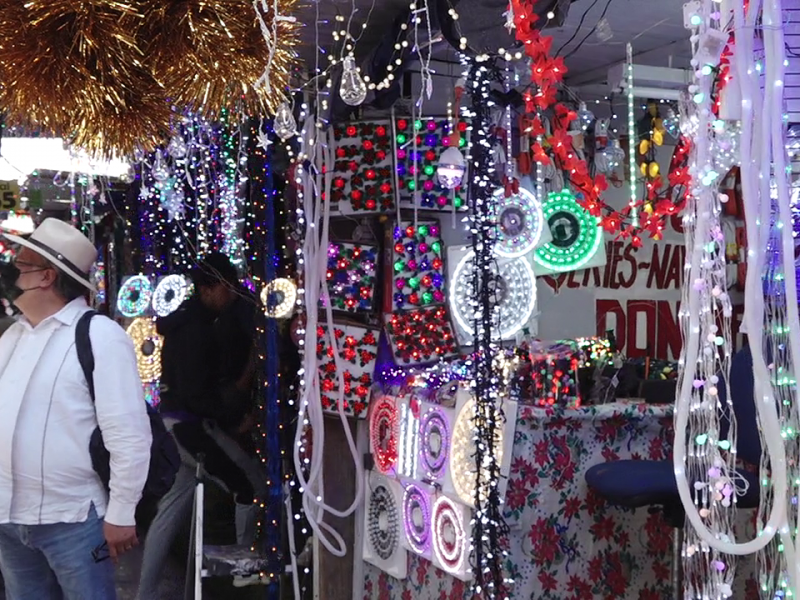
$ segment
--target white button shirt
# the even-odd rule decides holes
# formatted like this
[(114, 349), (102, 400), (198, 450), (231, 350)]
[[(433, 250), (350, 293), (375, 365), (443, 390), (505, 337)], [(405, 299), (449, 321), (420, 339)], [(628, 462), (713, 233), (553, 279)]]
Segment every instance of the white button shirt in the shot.
[[(75, 349), (75, 329), (80, 316), (89, 309), (83, 299), (77, 299), (33, 328), (24, 317), (9, 328), (0, 339), (0, 522), (28, 525), (81, 522), (86, 520), (92, 503), (108, 523), (121, 526), (135, 525), (135, 512), (149, 469), (151, 434), (132, 341), (118, 324), (103, 316), (96, 316), (91, 320), (90, 335), (95, 362), (94, 376), (96, 405), (92, 401)], [(99, 423), (110, 457), (110, 497), (93, 469), (88, 448), (91, 435)]]

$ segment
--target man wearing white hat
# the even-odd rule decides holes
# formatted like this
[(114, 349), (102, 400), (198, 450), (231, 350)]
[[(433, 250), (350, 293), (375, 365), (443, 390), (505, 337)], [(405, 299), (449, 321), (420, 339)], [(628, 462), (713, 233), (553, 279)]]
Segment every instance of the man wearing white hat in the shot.
[[(116, 598), (112, 564), (108, 561), (136, 545), (135, 510), (148, 474), (152, 438), (132, 343), (122, 328), (108, 318), (98, 316), (91, 320), (90, 337), (95, 360), (93, 401), (75, 350), (76, 324), (88, 308), (84, 295), (90, 290), (89, 272), (96, 258), (96, 248), (78, 230), (57, 219), (46, 219), (28, 239), (6, 234), (7, 239), (19, 245), (12, 276), (5, 272), (3, 286), (22, 316), (0, 339), (0, 563), (8, 600), (63, 598), (67, 600), (103, 600)], [(90, 439), (98, 424), (111, 458), (110, 494), (94, 471), (89, 450)]]

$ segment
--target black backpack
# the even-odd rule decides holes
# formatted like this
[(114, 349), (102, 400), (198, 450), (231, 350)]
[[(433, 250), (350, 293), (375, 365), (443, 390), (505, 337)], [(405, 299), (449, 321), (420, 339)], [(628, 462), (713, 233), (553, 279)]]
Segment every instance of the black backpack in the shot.
[[(149, 470), (139, 507), (143, 505), (151, 506), (167, 493), (172, 486), (181, 463), (180, 457), (175, 441), (166, 428), (161, 417), (156, 410), (147, 403), (147, 409), (152, 435), (152, 441)], [(76, 349), (78, 358), (88, 385), (92, 401), (95, 401), (93, 373), (94, 369), (94, 358), (89, 331), (90, 321), (98, 312), (89, 311), (81, 316), (76, 327)], [(104, 444), (101, 430), (98, 426), (92, 434), (89, 449), (94, 469), (108, 491), (110, 474), (110, 456)]]

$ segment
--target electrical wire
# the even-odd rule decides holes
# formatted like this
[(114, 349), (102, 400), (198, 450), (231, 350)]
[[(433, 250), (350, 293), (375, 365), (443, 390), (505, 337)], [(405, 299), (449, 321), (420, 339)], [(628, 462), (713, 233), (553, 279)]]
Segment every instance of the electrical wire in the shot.
[(563, 49), (576, 38), (586, 17), (591, 10), (600, 0), (594, 0), (590, 6), (584, 11), (574, 32), (572, 36), (565, 42), (560, 46), (553, 56), (558, 57)]
[(579, 44), (563, 57), (565, 60), (576, 53), (583, 45), (587, 40), (597, 29), (600, 23), (604, 18), (613, 0), (608, 0), (599, 18), (597, 23), (586, 35), (579, 43)]

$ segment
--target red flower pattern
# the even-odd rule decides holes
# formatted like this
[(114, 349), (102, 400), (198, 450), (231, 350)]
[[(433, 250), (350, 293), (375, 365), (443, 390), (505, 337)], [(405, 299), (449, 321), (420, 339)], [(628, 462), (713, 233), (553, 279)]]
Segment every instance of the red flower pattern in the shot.
[[(515, 583), (510, 598), (546, 600), (659, 600), (672, 597), (671, 578), (671, 547), (673, 531), (658, 513), (652, 514), (643, 509), (635, 511), (613, 507), (586, 486), (584, 474), (591, 465), (617, 459), (669, 460), (673, 435), (671, 413), (664, 408), (644, 405), (606, 405), (567, 410), (522, 407), (518, 417), (505, 505), (506, 518), (511, 528), (507, 569)], [(466, 584), (434, 567), (428, 560), (409, 553), (409, 576), (403, 581), (389, 578), (375, 567), (365, 565), (364, 600), (480, 600)], [(750, 567), (739, 564), (734, 600), (748, 600), (759, 597)], [(742, 537), (753, 538), (754, 526), (749, 511), (742, 511), (741, 521), (747, 526)]]

